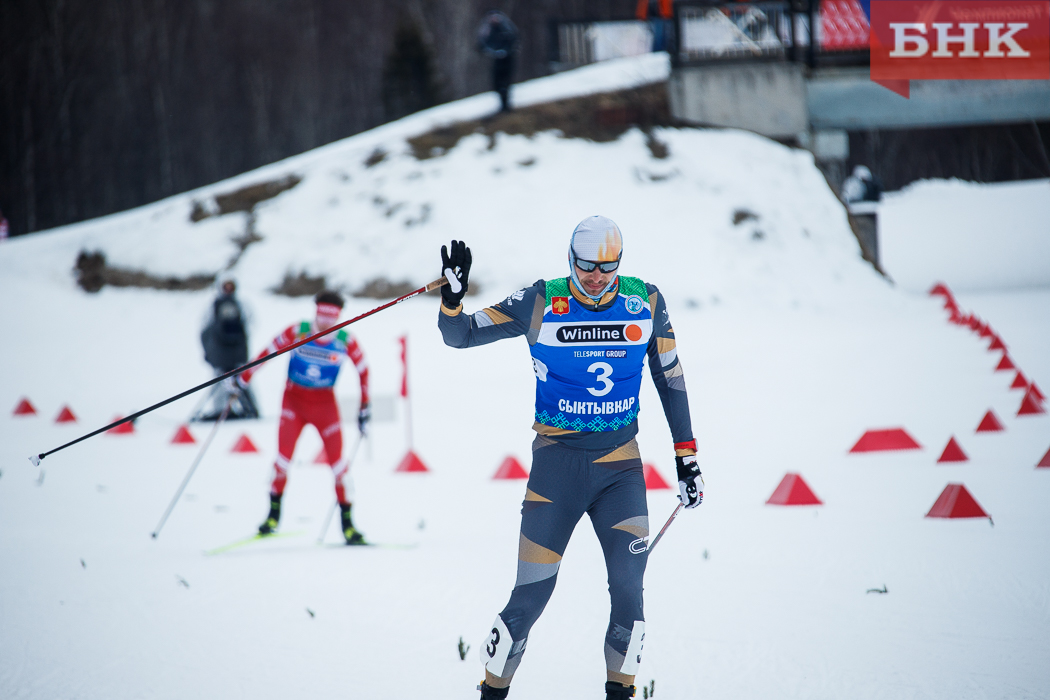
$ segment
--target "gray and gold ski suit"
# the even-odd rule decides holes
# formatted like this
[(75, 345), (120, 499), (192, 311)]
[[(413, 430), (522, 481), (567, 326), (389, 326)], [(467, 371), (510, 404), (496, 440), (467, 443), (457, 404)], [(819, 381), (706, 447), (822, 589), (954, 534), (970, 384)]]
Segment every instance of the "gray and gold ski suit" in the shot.
[(679, 455), (695, 453), (683, 373), (676, 351), (674, 335), (664, 301), (656, 287), (636, 278), (622, 277), (597, 305), (578, 292), (567, 278), (538, 282), (499, 303), (470, 315), (441, 306), (438, 325), (447, 346), (466, 348), (523, 335), (529, 343), (537, 379), (536, 416), (532, 466), (522, 510), (517, 579), (508, 604), (498, 616), (481, 654), (490, 675), (505, 679), (513, 675), (524, 652), (528, 634), (553, 592), (560, 562), (573, 529), (584, 513), (588, 513), (605, 554), (612, 610), (604, 648), (610, 679), (629, 683), (638, 670), (644, 636), (642, 587), (649, 531), (644, 480), (637, 436), (638, 392), (646, 358)]

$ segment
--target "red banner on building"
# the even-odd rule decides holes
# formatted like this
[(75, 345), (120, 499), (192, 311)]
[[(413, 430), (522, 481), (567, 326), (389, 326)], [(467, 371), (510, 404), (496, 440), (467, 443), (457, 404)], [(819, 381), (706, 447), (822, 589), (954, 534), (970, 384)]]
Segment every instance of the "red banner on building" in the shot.
[(872, 0), (870, 28), (871, 79), (907, 96), (907, 81), (914, 79), (963, 79), (986, 80), (1017, 79), (1050, 79), (1050, 0)]

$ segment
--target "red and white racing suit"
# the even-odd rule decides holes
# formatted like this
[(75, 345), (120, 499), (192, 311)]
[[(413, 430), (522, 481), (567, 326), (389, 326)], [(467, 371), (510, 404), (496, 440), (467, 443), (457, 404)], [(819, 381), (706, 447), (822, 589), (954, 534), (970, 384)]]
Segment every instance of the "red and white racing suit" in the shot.
[[(363, 353), (355, 339), (344, 329), (330, 336), (326, 336), (301, 346), (290, 352), (288, 381), (284, 392), (278, 436), (278, 455), (275, 462), (271, 493), (279, 496), (283, 493), (287, 480), (287, 470), (298, 439), (305, 425), (312, 423), (321, 435), (328, 461), (334, 471), (336, 496), (340, 504), (348, 503), (346, 479), (349, 465), (342, 458), (342, 434), (338, 409), (333, 388), (343, 361), (348, 357), (353, 361), (359, 375), (362, 408), (368, 405), (368, 369)], [(314, 323), (305, 321), (284, 329), (258, 357), (279, 351), (318, 331)], [(241, 374), (241, 379), (247, 384), (254, 371), (255, 367)]]

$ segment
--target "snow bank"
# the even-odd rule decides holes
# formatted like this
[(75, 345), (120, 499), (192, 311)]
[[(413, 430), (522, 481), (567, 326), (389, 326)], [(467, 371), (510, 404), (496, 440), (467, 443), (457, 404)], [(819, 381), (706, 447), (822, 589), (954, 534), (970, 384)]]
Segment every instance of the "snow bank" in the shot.
[(932, 180), (916, 182), (899, 192), (887, 193), (878, 211), (880, 257), (884, 269), (903, 288), (914, 291), (924, 291), (937, 281), (944, 281), (960, 291), (1010, 289), (1050, 286), (1050, 180), (1042, 180), (989, 184), (980, 184), (955, 180)]

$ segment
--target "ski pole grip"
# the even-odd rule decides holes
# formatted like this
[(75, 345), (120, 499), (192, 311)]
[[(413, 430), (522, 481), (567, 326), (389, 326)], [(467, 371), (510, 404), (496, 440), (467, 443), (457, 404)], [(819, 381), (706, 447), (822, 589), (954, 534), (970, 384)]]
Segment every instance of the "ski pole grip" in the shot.
[(425, 286), (425, 291), (430, 292), (443, 286), (450, 283), (444, 276), (430, 283)]

